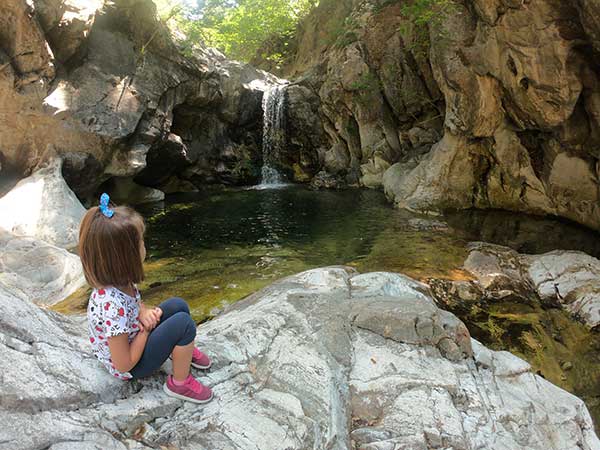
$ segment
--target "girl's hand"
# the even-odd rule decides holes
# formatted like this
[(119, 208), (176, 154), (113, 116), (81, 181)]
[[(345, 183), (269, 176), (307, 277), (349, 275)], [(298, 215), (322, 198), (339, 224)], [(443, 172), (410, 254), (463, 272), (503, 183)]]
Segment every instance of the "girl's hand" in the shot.
[[(148, 333), (155, 328), (159, 322), (162, 315), (162, 311), (160, 308), (156, 308), (150, 309), (142, 305), (140, 311), (139, 318), (140, 324)], [(159, 310), (160, 314), (156, 311)]]

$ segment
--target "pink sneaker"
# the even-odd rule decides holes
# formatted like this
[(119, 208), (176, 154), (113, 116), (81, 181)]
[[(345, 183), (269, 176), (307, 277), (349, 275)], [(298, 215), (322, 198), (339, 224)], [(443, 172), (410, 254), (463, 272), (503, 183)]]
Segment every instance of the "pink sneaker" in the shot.
[(196, 368), (205, 370), (210, 368), (212, 364), (208, 356), (201, 352), (198, 348), (194, 348), (193, 352), (191, 365)]
[[(205, 370), (211, 367), (212, 363), (208, 356), (201, 352), (198, 348), (194, 348), (193, 352), (191, 365), (195, 368)], [(169, 355), (169, 359), (173, 360), (172, 359), (172, 355)]]
[(205, 386), (199, 382), (190, 374), (185, 382), (185, 384), (180, 386), (175, 385), (171, 375), (168, 376), (163, 388), (164, 392), (168, 395), (172, 397), (191, 402), (201, 404), (210, 402), (213, 397), (212, 391), (209, 387)]

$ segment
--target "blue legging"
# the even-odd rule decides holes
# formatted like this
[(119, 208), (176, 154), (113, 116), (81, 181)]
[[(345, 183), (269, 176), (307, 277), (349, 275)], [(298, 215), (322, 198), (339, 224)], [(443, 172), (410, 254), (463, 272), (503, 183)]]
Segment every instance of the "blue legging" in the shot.
[(145, 377), (151, 374), (159, 368), (171, 354), (175, 346), (184, 346), (194, 341), (196, 334), (196, 325), (191, 316), (187, 303), (182, 298), (172, 298), (160, 304), (159, 307), (163, 311), (161, 319), (159, 323), (154, 330), (150, 333), (143, 353), (139, 361), (130, 372), (134, 379)]

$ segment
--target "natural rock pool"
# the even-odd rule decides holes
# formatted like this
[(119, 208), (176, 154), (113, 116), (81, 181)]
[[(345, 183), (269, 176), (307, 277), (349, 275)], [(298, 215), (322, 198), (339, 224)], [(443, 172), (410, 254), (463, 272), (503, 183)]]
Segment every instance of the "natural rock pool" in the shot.
[[(199, 321), (209, 318), (226, 305), (234, 302), (282, 277), (312, 268), (334, 265), (351, 265), (361, 272), (380, 271), (400, 272), (416, 278), (470, 279), (470, 275), (461, 268), (467, 256), (466, 243), (479, 240), (508, 246), (522, 253), (541, 253), (557, 249), (581, 250), (596, 257), (600, 256), (600, 239), (597, 233), (567, 222), (497, 211), (475, 211), (455, 213), (433, 218), (392, 209), (381, 192), (366, 190), (326, 191), (314, 192), (298, 185), (275, 189), (255, 190), (233, 189), (169, 197), (166, 202), (140, 208), (147, 220), (147, 245), (146, 280), (141, 286), (146, 303), (156, 304), (171, 296), (183, 296), (191, 305), (194, 316)], [(598, 424), (600, 419), (600, 337), (559, 309), (543, 306), (537, 301), (526, 304), (509, 302), (442, 305), (457, 314), (467, 325), (473, 336), (491, 348), (508, 350), (529, 361), (537, 371), (551, 381), (584, 399)], [(53, 308), (65, 312), (83, 311), (88, 292), (79, 292)]]

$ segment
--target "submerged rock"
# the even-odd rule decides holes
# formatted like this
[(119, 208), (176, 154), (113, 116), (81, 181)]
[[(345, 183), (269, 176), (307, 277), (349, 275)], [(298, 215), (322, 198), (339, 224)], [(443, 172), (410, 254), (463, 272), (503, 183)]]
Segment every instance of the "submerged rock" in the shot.
[[(425, 286), (401, 275), (385, 273), (359, 275), (346, 267), (315, 269), (282, 280), (230, 307), (226, 312), (199, 328), (196, 343), (213, 357), (213, 369), (199, 378), (214, 388), (215, 400), (202, 408), (167, 397), (159, 390), (163, 375), (128, 384), (113, 381), (89, 354), (82, 320), (45, 312), (0, 290), (0, 366), (6, 381), (0, 387), (0, 417), (6, 425), (0, 431), (1, 450), (94, 448), (113, 449), (177, 448), (186, 449), (390, 449), (394, 448), (515, 449), (600, 449), (590, 416), (582, 401), (532, 373), (529, 364), (506, 352), (493, 352), (470, 338), (464, 326), (455, 316), (436, 308)], [(32, 383), (44, 380), (43, 392), (22, 381), (23, 376)]]
[(471, 246), (471, 252), (465, 264), (465, 268), (477, 277), (485, 289), (492, 286), (520, 292), (534, 291), (544, 301), (560, 305), (591, 328), (600, 326), (600, 260), (582, 252), (557, 250), (540, 255), (522, 255), (508, 248), (490, 244), (476, 243)]

